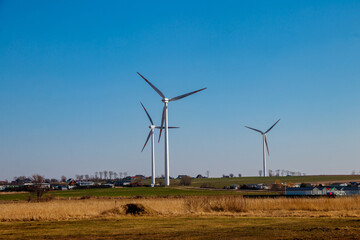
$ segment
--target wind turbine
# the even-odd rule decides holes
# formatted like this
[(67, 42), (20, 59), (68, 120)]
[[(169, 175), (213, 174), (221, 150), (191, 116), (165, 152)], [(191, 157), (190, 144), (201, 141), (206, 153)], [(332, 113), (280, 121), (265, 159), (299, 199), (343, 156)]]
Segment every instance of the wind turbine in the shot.
[[(272, 125), (267, 131), (263, 132), (257, 129), (256, 129), (246, 126), (245, 127), (258, 132), (262, 134), (263, 138), (263, 176), (266, 177), (266, 154), (265, 152), (267, 149), (268, 156), (269, 154), (269, 150), (267, 141), (266, 136), (266, 135), (280, 120), (280, 119)], [(266, 148), (266, 150), (265, 151), (265, 146)]]
[[(144, 149), (150, 137), (151, 137), (152, 141), (150, 142), (152, 143), (151, 152), (152, 166), (151, 164), (152, 172), (152, 176), (151, 187), (154, 187), (155, 185), (155, 156), (154, 139), (154, 130), (156, 129), (160, 129), (160, 127), (154, 125), (154, 124), (149, 114), (143, 104), (140, 102), (142, 106), (150, 121), (151, 125), (149, 126), (150, 130), (150, 131), (147, 138), (145, 143), (141, 151), (141, 153)], [(179, 128), (177, 127), (168, 127), (171, 128)]]
[(191, 95), (198, 92), (205, 90), (207, 88), (204, 88), (188, 93), (169, 99), (165, 97), (165, 95), (157, 88), (138, 72), (137, 72), (162, 98), (162, 102), (165, 104), (164, 105), (162, 116), (161, 126), (160, 130), (159, 141), (161, 136), (162, 131), (164, 122), (165, 120), (165, 186), (169, 186), (170, 185), (169, 164), (169, 153), (168, 132), (168, 104), (169, 102), (178, 100)]

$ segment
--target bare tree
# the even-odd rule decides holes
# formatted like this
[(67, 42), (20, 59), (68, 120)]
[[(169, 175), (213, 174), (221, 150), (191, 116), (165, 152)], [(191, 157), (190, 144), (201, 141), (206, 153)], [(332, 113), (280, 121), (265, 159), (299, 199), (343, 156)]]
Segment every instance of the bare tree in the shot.
[(64, 182), (66, 181), (66, 177), (64, 176), (65, 175), (61, 176), (61, 181)]
[(109, 177), (111, 181), (113, 176), (113, 171), (109, 171)]
[(43, 184), (45, 180), (44, 177), (38, 174), (34, 174), (31, 179), (32, 179), (33, 186), (32, 184), (29, 190), (35, 193), (37, 197), (38, 200), (40, 200), (40, 199), (44, 193), (48, 190)]
[(210, 174), (209, 170), (206, 171), (207, 178), (209, 178), (209, 174)]
[(259, 175), (261, 178), (262, 174), (262, 170), (259, 170)]
[(127, 176), (127, 172), (126, 172), (123, 173), (125, 178)]
[(117, 179), (118, 175), (115, 171), (113, 174), (114, 174), (114, 179)]
[(98, 172), (95, 172), (95, 178), (97, 181), (98, 177)]
[(99, 173), (101, 181), (103, 178), (103, 172), (101, 171)]
[(106, 170), (103, 171), (104, 175), (104, 178), (107, 179), (108, 173), (108, 171)]
[(242, 174), (240, 173), (239, 172), (238, 177), (242, 177)]
[(231, 173), (228, 175), (232, 178), (235, 176), (233, 175), (235, 174)]
[(85, 174), (85, 179), (88, 181), (90, 177), (89, 176), (88, 174)]
[(119, 176), (121, 180), (123, 176), (123, 173), (121, 172), (119, 172)]

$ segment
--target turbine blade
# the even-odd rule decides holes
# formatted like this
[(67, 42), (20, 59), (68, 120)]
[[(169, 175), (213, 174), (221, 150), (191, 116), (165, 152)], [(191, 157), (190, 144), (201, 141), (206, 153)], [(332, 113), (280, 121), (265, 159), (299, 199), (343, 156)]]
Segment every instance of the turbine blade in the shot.
[(143, 104), (140, 102), (148, 117), (152, 125), (154, 125), (154, 124), (149, 114)]
[(264, 135), (265, 143), (267, 150), (268, 155), (270, 155), (269, 150), (269, 149), (267, 141), (266, 135)]
[(188, 93), (175, 97), (169, 100), (170, 101), (175, 101), (183, 98), (198, 92), (205, 90), (207, 88), (203, 88), (189, 93)]
[(147, 138), (145, 143), (141, 151), (141, 153), (144, 149), (149, 139), (152, 134), (152, 130), (150, 130), (150, 131)]
[(161, 124), (159, 136), (158, 142), (160, 142), (161, 134), (164, 127), (163, 128), (165, 117), (165, 113), (166, 105), (164, 105), (162, 116)]
[(258, 132), (262, 134), (265, 134), (263, 132), (257, 129), (252, 128), (247, 126), (244, 126), (247, 128)]
[(162, 98), (165, 98), (165, 95), (157, 88), (150, 82), (138, 72), (137, 73), (153, 88)]
[(280, 119), (276, 122), (274, 122), (276, 123), (272, 125), (265, 133), (268, 133), (280, 120)]
[[(179, 127), (167, 127), (170, 129), (181, 128)], [(158, 126), (154, 127), (157, 129), (161, 129), (162, 128)], [(163, 129), (165, 128), (164, 126)]]

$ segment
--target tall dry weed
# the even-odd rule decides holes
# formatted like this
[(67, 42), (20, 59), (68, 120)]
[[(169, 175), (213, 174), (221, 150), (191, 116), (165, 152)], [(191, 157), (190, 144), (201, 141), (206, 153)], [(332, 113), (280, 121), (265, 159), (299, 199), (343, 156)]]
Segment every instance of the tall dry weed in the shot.
[(69, 200), (56, 200), (45, 202), (20, 202), (4, 203), (0, 204), (0, 221), (19, 221), (42, 220), (60, 220), (102, 218), (127, 216), (123, 207), (127, 204), (141, 204), (146, 209), (148, 214), (167, 216), (192, 215), (213, 215), (232, 214), (238, 216), (269, 216), (273, 217), (300, 216), (320, 216), (337, 217), (341, 216), (356, 217), (360, 217), (360, 197), (326, 198), (311, 199), (297, 198), (292, 199), (286, 198), (250, 199), (246, 199), (239, 196), (197, 196), (199, 197), (157, 198), (99, 199)]
[(246, 210), (246, 200), (241, 196), (213, 196), (211, 197), (190, 197), (186, 199), (186, 205), (187, 207), (189, 212), (213, 212), (211, 211), (218, 212), (245, 212)]

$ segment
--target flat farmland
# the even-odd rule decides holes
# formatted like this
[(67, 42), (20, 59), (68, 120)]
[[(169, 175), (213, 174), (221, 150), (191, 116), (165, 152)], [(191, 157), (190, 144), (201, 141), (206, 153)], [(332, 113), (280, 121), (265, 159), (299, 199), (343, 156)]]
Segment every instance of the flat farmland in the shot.
[(360, 220), (357, 218), (297, 218), (289, 217), (285, 218), (253, 217), (235, 217), (219, 216), (215, 217), (203, 216), (197, 217), (123, 217), (111, 219), (84, 220), (74, 221), (46, 221), (24, 222), (0, 222), (0, 239), (93, 239), (360, 239)]
[[(228, 195), (226, 196), (203, 196), (120, 198), (97, 198), (69, 200), (62, 199), (52, 200), (44, 202), (4, 201), (0, 204), (0, 239), (161, 239), (165, 238), (170, 239), (360, 239), (360, 197), (326, 198), (311, 199), (297, 198), (290, 199), (284, 198), (246, 199), (238, 195)], [(129, 203), (145, 210), (138, 215), (127, 211)]]
[[(310, 175), (306, 176), (288, 176), (284, 177), (280, 176), (264, 177), (244, 177), (222, 178), (206, 178), (192, 179), (192, 183), (191, 186), (196, 187), (200, 187), (205, 184), (218, 189), (222, 189), (224, 186), (237, 185), (252, 184), (256, 184), (260, 183), (269, 184), (273, 183), (278, 180), (284, 183), (321, 183), (325, 184), (337, 182), (348, 182), (355, 181), (360, 182), (360, 175)], [(171, 186), (179, 186), (180, 179), (170, 179)], [(144, 180), (143, 183), (150, 184), (150, 180)]]
[[(235, 184), (239, 185), (248, 184), (255, 184), (262, 183), (269, 184), (273, 183), (277, 180), (284, 183), (291, 183), (289, 182), (296, 183), (324, 183), (343, 182), (360, 181), (360, 175), (310, 175), (308, 176), (291, 176), (283, 177), (279, 176), (265, 177), (244, 177), (222, 178), (211, 178), (193, 179), (192, 186), (200, 187), (203, 184), (209, 184), (216, 188), (224, 188), (222, 187)], [(172, 183), (178, 184), (180, 180), (174, 179)]]
[[(315, 176), (273, 177), (244, 177), (222, 178), (211, 178), (193, 179), (190, 187), (185, 187), (179, 186), (180, 179), (171, 179), (171, 187), (156, 187), (154, 188), (144, 187), (104, 189), (83, 189), (64, 191), (52, 191), (45, 194), (45, 196), (51, 196), (57, 198), (70, 198), (93, 197), (147, 197), (151, 196), (156, 197), (179, 196), (206, 196), (229, 195), (250, 195), (254, 194), (269, 195), (278, 195), (280, 192), (258, 191), (234, 191), (222, 190), (224, 186), (249, 184), (264, 183), (269, 184), (278, 181), (285, 183), (324, 183), (343, 182), (360, 181), (359, 175), (313, 175)], [(3, 200), (7, 201), (16, 200), (22, 201), (28, 199), (30, 195), (29, 193), (17, 193), (15, 192), (11, 194), (0, 194), (0, 201)], [(199, 188), (205, 184), (213, 188)], [(150, 182), (147, 180), (143, 180), (145, 184)]]
[[(206, 196), (229, 195), (258, 194), (258, 192), (250, 191), (230, 191), (211, 189), (190, 188), (180, 187), (158, 187), (154, 188), (144, 187), (129, 187), (125, 188), (110, 188), (88, 189), (80, 189), (61, 191), (53, 191), (47, 192), (43, 197), (67, 198), (96, 197), (108, 197), (112, 198), (121, 197), (152, 197), (185, 196)], [(16, 200), (21, 201), (27, 200), (31, 196), (30, 193), (17, 193), (15, 192), (11, 194), (0, 194), (0, 200), (7, 201), (12, 201)], [(274, 192), (264, 192), (261, 194), (279, 194)]]

